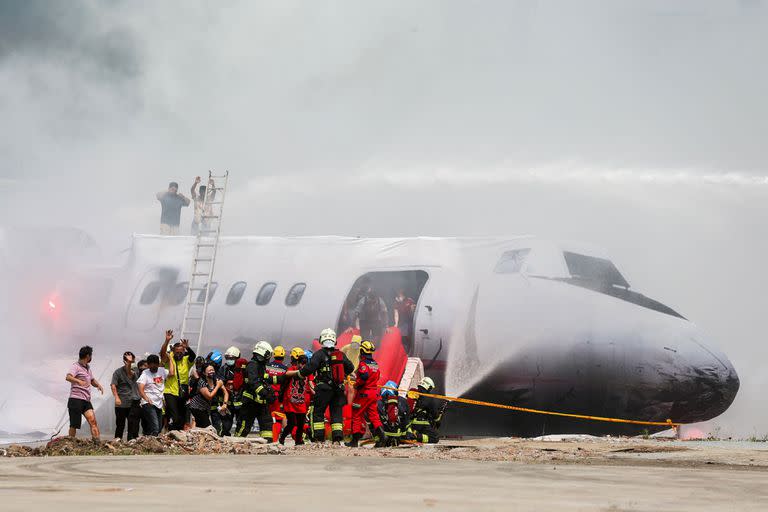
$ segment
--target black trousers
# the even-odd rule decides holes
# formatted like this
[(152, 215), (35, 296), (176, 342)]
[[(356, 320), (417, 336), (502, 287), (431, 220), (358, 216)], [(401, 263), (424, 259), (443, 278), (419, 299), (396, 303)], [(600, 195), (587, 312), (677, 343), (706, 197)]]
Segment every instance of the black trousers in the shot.
[(202, 410), (191, 408), (190, 407), (190, 411), (195, 420), (196, 427), (201, 428), (206, 428), (211, 425), (210, 410)]
[(236, 435), (239, 437), (247, 437), (251, 430), (255, 421), (258, 421), (260, 432), (260, 436), (265, 439), (272, 441), (272, 429), (273, 419), (267, 404), (258, 404), (254, 401), (249, 399), (245, 399), (241, 411), (241, 420), (238, 426)]
[(170, 394), (164, 394), (165, 402), (165, 414), (168, 420), (168, 430), (183, 430), (186, 413), (185, 401), (178, 396)]
[(430, 426), (414, 426), (412, 430), (418, 442), (425, 443), (433, 444), (439, 442), (439, 435), (438, 430)]
[[(281, 434), (280, 439), (282, 445), (289, 434), (294, 440), (296, 445), (304, 444), (303, 438), (304, 432), (304, 428), (306, 417), (306, 413), (296, 413), (291, 412), (286, 413), (287, 423)], [(295, 437), (293, 434), (294, 427), (296, 430)]]
[(346, 395), (343, 386), (320, 383), (316, 385), (316, 392), (313, 404), (314, 405), (311, 429), (313, 433), (313, 440), (320, 442), (325, 441), (325, 428), (324, 421), (326, 409), (330, 409), (331, 428), (333, 441), (343, 441), (343, 407), (346, 403)]
[(231, 436), (231, 432), (234, 421), (233, 412), (223, 415), (215, 408), (211, 410), (211, 423), (216, 428), (217, 432), (220, 436)]
[(127, 440), (131, 440), (137, 438), (139, 434), (139, 429), (142, 419), (142, 413), (139, 400), (132, 400), (130, 407), (115, 407), (116, 423), (115, 438), (122, 439), (127, 419), (128, 427)]

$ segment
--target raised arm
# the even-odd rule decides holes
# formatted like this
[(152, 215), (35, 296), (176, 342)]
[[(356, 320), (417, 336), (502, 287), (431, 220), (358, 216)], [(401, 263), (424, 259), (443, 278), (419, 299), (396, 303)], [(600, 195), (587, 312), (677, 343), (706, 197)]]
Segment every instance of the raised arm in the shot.
[(162, 197), (165, 195), (166, 191), (161, 191), (156, 194), (156, 199), (158, 200), (162, 200)]
[(170, 342), (173, 338), (173, 330), (167, 330), (165, 334), (165, 339), (160, 351), (159, 355), (163, 364), (167, 364), (169, 360), (167, 349)]

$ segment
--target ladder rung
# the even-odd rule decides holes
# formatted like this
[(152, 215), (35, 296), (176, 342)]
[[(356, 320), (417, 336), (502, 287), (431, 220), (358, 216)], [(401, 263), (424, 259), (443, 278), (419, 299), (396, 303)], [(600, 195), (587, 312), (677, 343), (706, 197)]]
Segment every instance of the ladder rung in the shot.
[(215, 247), (215, 244), (211, 243), (205, 243), (201, 244), (197, 244), (197, 247)]
[(204, 302), (195, 301), (191, 301), (187, 303), (190, 305), (199, 305), (201, 306), (207, 304)]
[(200, 262), (208, 262), (212, 261), (212, 258), (195, 258), (195, 261)]
[(215, 201), (217, 202), (211, 202), (205, 204), (207, 205), (220, 205), (224, 203), (221, 201)]
[(192, 287), (188, 289), (191, 291), (202, 291), (208, 289), (205, 287)]
[(192, 275), (193, 277), (198, 276), (207, 276), (210, 274), (207, 272), (205, 273), (193, 273)]
[(202, 320), (202, 317), (187, 316), (186, 319), (189, 320)]
[(221, 217), (218, 215), (202, 215), (201, 218), (206, 219), (215, 219)]

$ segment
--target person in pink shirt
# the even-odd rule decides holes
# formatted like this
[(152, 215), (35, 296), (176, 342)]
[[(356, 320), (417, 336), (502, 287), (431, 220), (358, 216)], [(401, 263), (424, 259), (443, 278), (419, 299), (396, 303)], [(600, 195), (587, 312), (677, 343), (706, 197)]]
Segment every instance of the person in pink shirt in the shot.
[(71, 389), (67, 405), (70, 419), (69, 437), (75, 437), (77, 431), (81, 426), (82, 416), (85, 416), (86, 420), (90, 426), (92, 438), (99, 441), (100, 434), (91, 400), (91, 387), (97, 388), (103, 396), (104, 390), (100, 383), (93, 377), (90, 366), (93, 349), (89, 346), (83, 346), (79, 352), (79, 360), (72, 364), (65, 380), (71, 384)]

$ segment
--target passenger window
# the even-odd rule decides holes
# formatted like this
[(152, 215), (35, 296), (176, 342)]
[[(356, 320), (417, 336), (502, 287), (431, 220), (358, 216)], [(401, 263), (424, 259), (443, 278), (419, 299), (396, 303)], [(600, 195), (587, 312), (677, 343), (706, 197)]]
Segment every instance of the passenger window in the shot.
[(147, 284), (141, 295), (140, 300), (140, 304), (144, 305), (148, 305), (154, 303), (158, 296), (161, 289), (161, 283), (158, 281), (154, 281)]
[(226, 301), (226, 305), (234, 305), (238, 304), (241, 300), (247, 287), (247, 283), (243, 281), (240, 281), (233, 284), (227, 296)]
[(306, 289), (306, 283), (297, 283), (291, 287), (286, 297), (285, 304), (288, 306), (294, 306), (298, 305), (301, 300)]
[(182, 304), (185, 300), (187, 296), (189, 284), (188, 282), (183, 282), (175, 285), (170, 292), (168, 298), (168, 303), (172, 305), (178, 305)]
[[(208, 302), (211, 301), (216, 291), (218, 286), (218, 282), (212, 282), (210, 288), (208, 295)], [(203, 302), (205, 299), (205, 290), (200, 290), (196, 299), (197, 302)]]
[(273, 282), (268, 282), (262, 286), (256, 298), (256, 304), (260, 306), (266, 305), (270, 302), (273, 295), (277, 286), (277, 284)]
[(520, 272), (531, 250), (532, 249), (519, 249), (515, 250), (509, 251), (503, 253), (494, 270), (494, 273), (501, 274), (512, 274)]

